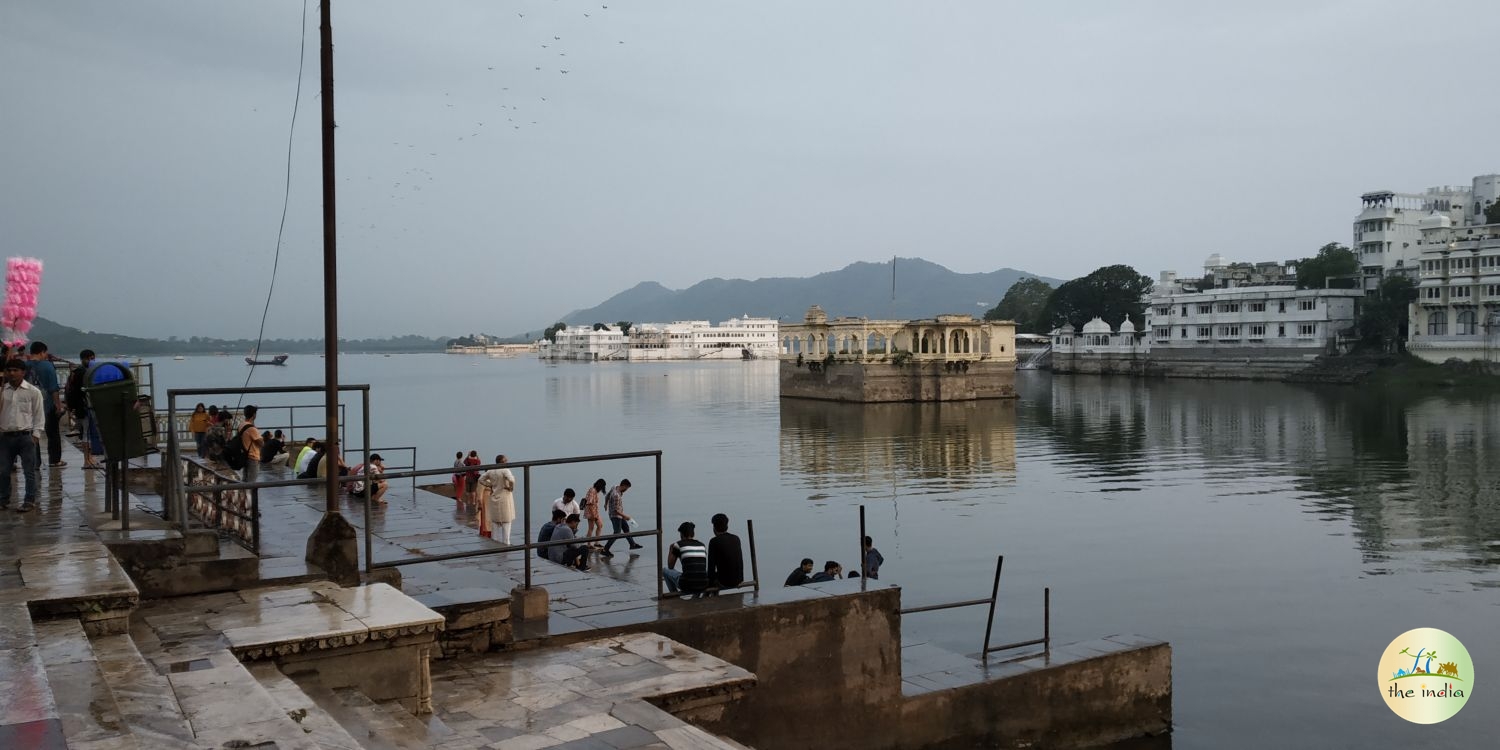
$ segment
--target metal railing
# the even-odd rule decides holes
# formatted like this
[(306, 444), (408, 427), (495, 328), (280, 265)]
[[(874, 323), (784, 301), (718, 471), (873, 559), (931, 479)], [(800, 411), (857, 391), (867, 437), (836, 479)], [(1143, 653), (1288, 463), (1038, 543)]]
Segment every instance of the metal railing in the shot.
[(1005, 555), (998, 555), (991, 596), (986, 598), (906, 608), (899, 609), (898, 614), (903, 615), (981, 605), (988, 605), (988, 614), (983, 644), (980, 654), (981, 660), (987, 662), (990, 653), (1037, 645), (1042, 645), (1045, 653), (1050, 653), (1050, 587), (1044, 589), (1044, 613), (1043, 634), (1041, 638), (1014, 642), (992, 646), (991, 641), (998, 598), (998, 591)]
[[(297, 430), (304, 430), (304, 436), (310, 435), (323, 440), (326, 430), (321, 420), (323, 404), (304, 404), (282, 405), (267, 404), (258, 407), (257, 427), (264, 432), (280, 429), (287, 432), (286, 443), (290, 445), (298, 441)], [(171, 431), (179, 442), (194, 443), (195, 437), (189, 428), (192, 412), (180, 412), (170, 415), (167, 410), (158, 409), (155, 413), (158, 444), (165, 445), (169, 439), (167, 433)], [(346, 443), (346, 405), (341, 403), (338, 407), (339, 417), (338, 429), (340, 446)], [(314, 409), (319, 421), (313, 422), (299, 421), (299, 413), (308, 409)], [(275, 416), (284, 412), (285, 416)]]
[[(592, 541), (629, 540), (644, 537), (655, 537), (658, 560), (663, 559), (662, 514), (662, 450), (644, 451), (478, 465), (465, 467), (465, 471), (480, 472), (502, 468), (521, 469), (523, 489), (521, 520), (523, 524), (523, 543), (519, 545), (503, 545), (492, 548), (376, 562), (371, 559), (372, 544), (369, 523), (365, 527), (365, 557), (367, 574), (375, 569), (474, 558), (522, 551), (524, 560), (524, 587), (530, 589), (532, 585), (533, 550), (577, 543), (581, 538)], [(532, 497), (531, 468), (536, 467), (633, 459), (654, 458), (655, 474), (655, 528), (618, 534), (574, 538), (560, 541), (535, 542), (531, 540), (532, 519), (531, 515)], [(387, 480), (446, 475), (453, 473), (453, 466), (440, 468), (386, 473)], [(657, 575), (657, 595), (660, 599), (664, 594), (662, 577)]]
[(257, 493), (254, 487), (246, 488), (234, 477), (220, 472), (196, 458), (184, 456), (180, 460), (185, 486), (188, 510), (200, 519), (206, 526), (220, 530), (242, 546), (258, 555), (260, 551), (260, 513)]

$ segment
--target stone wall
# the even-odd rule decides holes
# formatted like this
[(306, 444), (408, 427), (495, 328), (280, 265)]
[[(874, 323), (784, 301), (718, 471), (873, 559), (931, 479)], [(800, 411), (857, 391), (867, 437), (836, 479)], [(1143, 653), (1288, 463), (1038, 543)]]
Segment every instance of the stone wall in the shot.
[(757, 748), (802, 748), (879, 747), (868, 742), (882, 733), (867, 728), (886, 727), (900, 706), (900, 590), (892, 586), (860, 593), (854, 586), (851, 595), (823, 597), (705, 614), (689, 618), (657, 621), (645, 628), (754, 672), (759, 686), (736, 702), (678, 716)]
[(1050, 361), (1053, 372), (1069, 374), (1113, 374), (1162, 377), (1183, 377), (1213, 379), (1285, 380), (1294, 379), (1317, 363), (1318, 354), (1304, 349), (1257, 349), (1252, 357), (1228, 349), (1222, 352), (1162, 350), (1146, 354), (1077, 354), (1054, 351)]
[(884, 747), (902, 748), (1001, 747), (1096, 747), (1147, 734), (1158, 735), (1171, 730), (1171, 646), (1160, 642), (1046, 668), (1017, 669), (1019, 674), (907, 698), (900, 709), (901, 721), (890, 730), (899, 738)]
[(1015, 361), (976, 361), (966, 363), (966, 368), (956, 369), (945, 367), (945, 362), (909, 360), (899, 365), (888, 361), (866, 363), (837, 361), (826, 366), (819, 363), (804, 363), (799, 367), (795, 361), (783, 360), (780, 364), (780, 393), (782, 397), (870, 403), (879, 402), (956, 401), (1015, 397)]

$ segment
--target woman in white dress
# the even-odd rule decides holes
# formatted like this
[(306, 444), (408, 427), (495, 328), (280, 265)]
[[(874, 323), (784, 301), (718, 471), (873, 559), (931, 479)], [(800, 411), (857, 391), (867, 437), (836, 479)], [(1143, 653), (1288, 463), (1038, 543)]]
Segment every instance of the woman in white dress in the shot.
[[(485, 503), (485, 524), (482, 530), (486, 536), (500, 539), (504, 545), (511, 545), (511, 529), (515, 516), (514, 497), (515, 477), (507, 467), (485, 471), (479, 480), (481, 492), (487, 496)], [(500, 464), (507, 463), (507, 457), (502, 454), (495, 457), (495, 463)], [(497, 526), (502, 534), (496, 538), (493, 532)]]

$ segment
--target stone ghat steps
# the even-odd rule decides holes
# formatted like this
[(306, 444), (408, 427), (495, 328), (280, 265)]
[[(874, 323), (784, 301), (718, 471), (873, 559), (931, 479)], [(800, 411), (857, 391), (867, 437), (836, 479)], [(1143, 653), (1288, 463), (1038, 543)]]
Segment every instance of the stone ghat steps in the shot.
[[(333, 723), (363, 750), (412, 750), (420, 748), (441, 747), (455, 738), (455, 732), (434, 715), (421, 718), (412, 715), (397, 701), (376, 702), (356, 688), (329, 689), (321, 685), (316, 676), (302, 676), (295, 681), (282, 675), (279, 679), (296, 685), (309, 703), (309, 717), (316, 715), (315, 721)], [(278, 678), (266, 671), (265, 676), (274, 682)]]
[(119, 748), (126, 750), (142, 747), (128, 729), (90, 641), (78, 619), (57, 619), (33, 624), (39, 657), (44, 665), (47, 686), (62, 733), (70, 748)]

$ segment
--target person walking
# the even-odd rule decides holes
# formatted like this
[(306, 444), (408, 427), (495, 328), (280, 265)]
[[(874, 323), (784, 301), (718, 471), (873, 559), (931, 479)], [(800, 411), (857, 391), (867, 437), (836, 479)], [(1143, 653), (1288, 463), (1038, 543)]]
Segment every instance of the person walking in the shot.
[[(678, 528), (680, 538), (670, 546), (666, 565), (661, 571), (668, 591), (689, 594), (697, 594), (706, 591), (711, 582), (708, 566), (709, 552), (702, 542), (695, 539), (695, 525), (691, 522), (683, 522)], [(681, 571), (675, 569), (680, 561), (682, 565)]]
[[(600, 517), (600, 507), (607, 489), (607, 483), (603, 478), (599, 478), (586, 492), (582, 503), (583, 517), (587, 524), (587, 537), (592, 538), (602, 535), (604, 527)], [(593, 543), (591, 546), (597, 549), (601, 546)]]
[(188, 429), (194, 438), (198, 456), (201, 458), (205, 457), (205, 438), (211, 423), (211, 418), (204, 404), (200, 402), (196, 406), (189, 418)]
[(740, 538), (728, 530), (729, 520), (726, 514), (718, 513), (711, 517), (711, 522), (714, 533), (707, 546), (708, 558), (708, 574), (713, 584), (720, 589), (738, 588), (744, 581), (743, 550)]
[[(485, 513), (485, 521), (488, 527), (486, 535), (492, 538), (494, 529), (497, 525), (501, 533), (501, 539), (506, 546), (511, 545), (511, 528), (516, 515), (513, 494), (515, 487), (515, 478), (510, 469), (502, 467), (488, 470), (482, 474), (479, 481), (483, 492), (488, 492)], [(507, 458), (503, 453), (495, 456), (495, 464), (509, 463)]]
[[(625, 478), (605, 496), (606, 510), (611, 522), (614, 534), (623, 534), (629, 532), (629, 522), (633, 519), (624, 511), (623, 498), (632, 485), (629, 479)], [(600, 554), (606, 557), (612, 557), (611, 547), (616, 540), (612, 538), (606, 542)], [(643, 545), (637, 544), (632, 538), (627, 538), (630, 550), (642, 549)]]
[[(84, 349), (80, 352), (79, 363), (70, 374), (65, 389), (66, 406), (72, 415), (75, 425), (78, 429), (79, 439), (83, 452), (85, 469), (101, 469), (101, 465), (94, 457), (93, 447), (95, 428), (84, 388), (86, 372), (95, 359), (95, 353), (89, 349)], [(201, 458), (202, 448), (200, 439), (199, 452)]]
[(13, 491), (12, 476), (15, 463), (19, 457), (24, 475), (24, 495), (18, 511), (24, 513), (34, 509), (40, 480), (39, 469), (39, 443), (47, 425), (41, 390), (26, 380), (28, 369), (26, 363), (19, 359), (10, 359), (4, 365), (4, 385), (0, 387), (0, 510), (8, 509)]
[(67, 464), (62, 459), (62, 442), (60, 422), (63, 411), (62, 391), (60, 387), (57, 373), (46, 344), (40, 341), (33, 341), (29, 348), (31, 363), (26, 377), (41, 393), (43, 398), (45, 431), (47, 442), (47, 465), (51, 468), (64, 468)]

